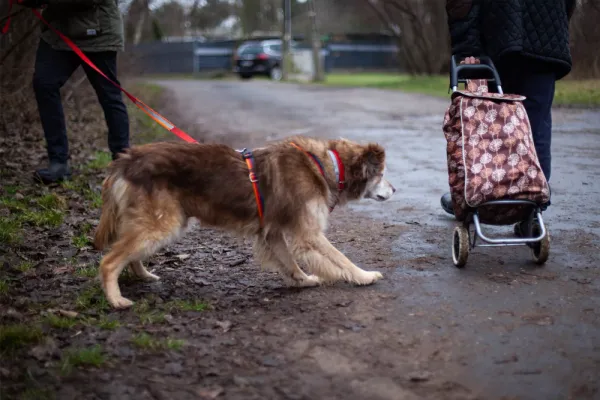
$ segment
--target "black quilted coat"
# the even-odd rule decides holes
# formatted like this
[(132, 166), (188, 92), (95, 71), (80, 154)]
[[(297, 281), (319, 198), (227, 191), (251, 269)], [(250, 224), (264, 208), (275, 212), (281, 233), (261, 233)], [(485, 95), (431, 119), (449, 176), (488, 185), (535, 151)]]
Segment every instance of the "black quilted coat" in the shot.
[(577, 0), (447, 0), (446, 6), (451, 37), (452, 53), (465, 56), (483, 54), (490, 56), (496, 64), (509, 60), (524, 60), (555, 72), (558, 80), (570, 72), (572, 63), (569, 45), (569, 22)]

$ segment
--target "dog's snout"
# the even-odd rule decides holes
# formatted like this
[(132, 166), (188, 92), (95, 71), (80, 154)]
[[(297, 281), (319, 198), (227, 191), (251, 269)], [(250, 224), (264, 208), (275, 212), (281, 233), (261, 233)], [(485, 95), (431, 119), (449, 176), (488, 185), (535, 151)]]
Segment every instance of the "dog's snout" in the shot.
[(386, 200), (386, 197), (381, 195), (378, 195), (376, 196), (378, 200), (382, 200), (380, 201)]
[(396, 188), (394, 186), (390, 185), (392, 189), (392, 193), (395, 193), (396, 192)]

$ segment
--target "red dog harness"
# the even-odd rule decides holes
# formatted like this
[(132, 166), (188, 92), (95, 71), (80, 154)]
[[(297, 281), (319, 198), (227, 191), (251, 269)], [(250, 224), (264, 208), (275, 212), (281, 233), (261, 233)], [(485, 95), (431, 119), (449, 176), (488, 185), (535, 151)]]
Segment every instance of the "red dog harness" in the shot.
[[(338, 194), (342, 192), (345, 187), (345, 169), (338, 152), (335, 150), (326, 150), (331, 159), (334, 167), (334, 171), (336, 176), (336, 181), (338, 185)], [(321, 173), (324, 178), (325, 176), (325, 172), (322, 164), (318, 158), (314, 154), (307, 151), (301, 148), (300, 146), (293, 142), (289, 143), (306, 154), (312, 159)], [(332, 212), (337, 202), (329, 208), (329, 211)]]
[[(264, 225), (264, 200), (261, 194), (258, 181), (258, 178), (255, 171), (255, 160), (252, 151), (245, 148), (237, 151), (240, 152), (248, 167), (249, 173), (249, 179), (252, 184), (257, 205), (257, 206), (261, 229)], [(338, 186), (338, 193), (341, 193), (345, 187), (345, 169), (338, 152), (335, 150), (327, 150), (328, 154), (331, 158)], [(316, 165), (324, 178), (325, 176), (325, 172), (322, 164), (318, 158), (312, 153), (306, 151), (292, 141), (290, 144), (310, 157)], [(336, 204), (329, 208), (329, 211), (332, 212)]]

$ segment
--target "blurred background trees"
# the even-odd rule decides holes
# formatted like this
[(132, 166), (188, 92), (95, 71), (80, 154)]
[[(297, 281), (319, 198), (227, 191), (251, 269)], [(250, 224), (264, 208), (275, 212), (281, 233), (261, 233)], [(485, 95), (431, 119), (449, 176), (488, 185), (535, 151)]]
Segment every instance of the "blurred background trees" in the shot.
[[(404, 70), (411, 74), (438, 74), (446, 72), (449, 58), (448, 37), (444, 0), (315, 0), (316, 25), (323, 38), (346, 33), (387, 33), (393, 37), (398, 46)], [(244, 38), (263, 35), (280, 35), (283, 22), (282, 0), (129, 0), (120, 2), (128, 45), (185, 38), (203, 41), (218, 39)], [(0, 130), (5, 134), (10, 124), (37, 117), (31, 89), (31, 78), (40, 24), (27, 9), (13, 19), (9, 33), (0, 37)], [(600, 53), (597, 48), (600, 40), (600, 0), (579, 0), (579, 6), (571, 22), (574, 69), (569, 78), (600, 78)], [(293, 33), (308, 36), (310, 25), (308, 0), (291, 0)], [(0, 5), (0, 19), (8, 14), (8, 0), (1, 0)], [(80, 77), (74, 77), (70, 83), (77, 83)], [(127, 72), (125, 67), (120, 73)]]

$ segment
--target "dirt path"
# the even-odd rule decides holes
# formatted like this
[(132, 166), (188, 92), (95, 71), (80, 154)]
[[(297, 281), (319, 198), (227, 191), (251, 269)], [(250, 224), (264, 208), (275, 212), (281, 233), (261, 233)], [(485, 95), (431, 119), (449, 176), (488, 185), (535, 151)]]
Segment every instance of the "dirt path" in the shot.
[[(600, 281), (597, 266), (600, 229), (600, 141), (600, 112), (556, 111), (555, 116), (553, 191), (555, 205), (546, 213), (552, 236), (551, 257), (545, 268), (533, 268), (526, 248), (476, 250), (463, 271), (453, 267), (449, 248), (453, 223), (439, 208), (439, 196), (447, 189), (444, 146), (440, 125), (447, 101), (389, 91), (298, 86), (261, 81), (243, 82), (161, 81), (173, 93), (191, 131), (213, 133), (206, 140), (222, 141), (237, 148), (254, 146), (291, 134), (376, 140), (387, 146), (390, 178), (399, 191), (388, 203), (368, 203), (334, 211), (328, 238), (359, 265), (384, 272), (385, 279), (370, 287), (356, 288), (345, 284), (307, 290), (287, 290), (276, 275), (257, 270), (248, 245), (216, 232), (194, 229), (184, 240), (161, 253), (150, 265), (163, 280), (149, 285), (135, 281), (123, 284), (124, 295), (137, 302), (136, 308), (125, 312), (107, 311), (91, 280), (39, 268), (34, 279), (19, 278), (11, 305), (21, 314), (17, 299), (27, 299), (29, 307), (41, 277), (48, 289), (36, 294), (38, 303), (68, 310), (76, 309), (92, 322), (61, 329), (44, 327), (50, 338), (35, 347), (23, 358), (0, 368), (0, 378), (7, 382), (17, 379), (10, 368), (24, 367), (35, 385), (51, 388), (59, 399), (393, 399), (592, 399), (600, 397)], [(64, 348), (87, 348), (100, 343), (106, 360), (97, 369), (83, 366), (63, 375), (51, 372), (65, 363)], [(51, 237), (37, 245), (52, 245)]]

